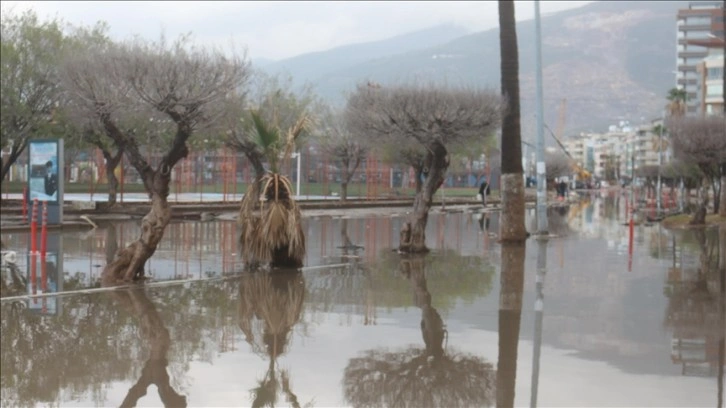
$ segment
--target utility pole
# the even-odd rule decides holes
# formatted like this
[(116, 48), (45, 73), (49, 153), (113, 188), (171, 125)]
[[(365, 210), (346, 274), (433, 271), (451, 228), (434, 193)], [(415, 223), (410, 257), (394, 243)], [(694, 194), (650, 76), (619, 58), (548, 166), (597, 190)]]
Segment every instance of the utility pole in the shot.
[(537, 133), (536, 156), (537, 190), (537, 200), (536, 207), (538, 235), (548, 235), (546, 182), (546, 169), (544, 155), (544, 132), (543, 109), (543, 89), (542, 66), (541, 33), (540, 8), (539, 0), (535, 0), (535, 21), (536, 37), (535, 41), (536, 47), (536, 87), (537, 109)]
[(662, 201), (661, 178), (662, 157), (663, 143), (663, 133), (665, 122), (665, 113), (663, 113), (662, 118), (662, 122), (659, 128), (658, 156), (657, 182), (656, 189), (656, 193), (657, 213), (659, 217), (662, 209)]

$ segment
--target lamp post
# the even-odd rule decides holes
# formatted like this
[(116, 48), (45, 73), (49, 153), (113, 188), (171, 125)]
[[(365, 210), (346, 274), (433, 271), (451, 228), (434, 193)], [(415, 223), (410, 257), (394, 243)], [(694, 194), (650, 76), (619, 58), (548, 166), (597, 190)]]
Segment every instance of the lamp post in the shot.
[(546, 171), (544, 157), (544, 136), (543, 107), (543, 85), (541, 59), (542, 61), (540, 9), (539, 0), (535, 0), (534, 4), (535, 6), (536, 56), (535, 60), (536, 66), (536, 87), (537, 109), (537, 142), (536, 147), (537, 201), (536, 207), (537, 219), (537, 233), (540, 235), (547, 235), (548, 224), (546, 210), (547, 205), (546, 186)]
[(292, 158), (296, 158), (297, 161), (296, 166), (296, 173), (297, 171), (296, 180), (296, 198), (299, 199), (301, 195), (300, 190), (301, 163), (300, 158), (300, 152), (295, 152), (292, 154)]
[(662, 204), (661, 177), (662, 155), (663, 132), (665, 121), (665, 114), (662, 115), (662, 122), (659, 128), (658, 154), (657, 182), (656, 191), (657, 214), (660, 215), (662, 208)]

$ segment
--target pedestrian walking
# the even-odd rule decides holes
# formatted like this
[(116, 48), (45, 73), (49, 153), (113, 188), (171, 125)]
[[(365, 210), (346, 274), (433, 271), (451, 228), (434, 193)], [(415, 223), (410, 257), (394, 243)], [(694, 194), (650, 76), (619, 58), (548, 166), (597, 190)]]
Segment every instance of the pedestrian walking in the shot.
[(489, 185), (485, 179), (481, 184), (480, 186), (478, 195), (484, 207), (486, 208), (487, 204), (487, 197), (490, 193)]

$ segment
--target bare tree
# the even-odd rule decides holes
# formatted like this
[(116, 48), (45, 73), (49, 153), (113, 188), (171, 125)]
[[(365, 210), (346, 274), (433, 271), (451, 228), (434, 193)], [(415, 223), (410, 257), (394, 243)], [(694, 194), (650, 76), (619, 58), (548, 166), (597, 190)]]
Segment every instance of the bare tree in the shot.
[[(704, 175), (702, 187), (699, 191), (699, 209), (691, 220), (691, 224), (704, 224), (708, 201), (708, 185), (712, 187), (714, 195), (714, 211), (719, 214), (720, 194), (726, 186), (726, 176), (720, 171), (726, 161), (726, 117), (720, 116), (711, 116), (706, 118), (690, 117), (684, 117), (674, 118), (670, 120), (667, 127), (671, 136), (675, 155), (683, 161), (697, 165)], [(721, 215), (726, 216), (726, 202), (720, 212)]]
[(56, 20), (41, 22), (33, 11), (28, 11), (20, 15), (3, 12), (0, 36), (2, 47), (0, 57), (2, 65), (1, 73), (0, 148), (10, 148), (9, 156), (5, 159), (0, 156), (0, 184), (4, 180), (11, 167), (24, 151), (30, 138), (43, 134), (43, 130), (48, 127), (59, 101), (59, 89), (56, 67), (67, 43), (60, 21)]
[(651, 191), (655, 194), (658, 174), (659, 169), (657, 165), (647, 165), (639, 168), (635, 170), (635, 176), (641, 178), (645, 178), (645, 187), (647, 191)]
[(501, 193), (502, 209), (500, 225), (500, 236), (502, 241), (525, 241), (528, 235), (525, 225), (525, 206), (521, 143), (519, 69), (518, 49), (514, 6), (514, 2), (510, 1), (498, 0), (500, 36), (501, 92), (506, 99), (507, 107), (502, 121), (501, 150), (502, 171), (501, 180)]
[(567, 176), (572, 173), (572, 163), (571, 159), (567, 157), (567, 155), (561, 152), (557, 152), (553, 153), (545, 153), (545, 160), (547, 172), (547, 181), (548, 185), (553, 182), (557, 178)]
[(451, 346), (446, 345), (447, 332), (442, 318), (437, 309), (432, 306), (432, 295), (428, 288), (426, 274), (426, 260), (420, 254), (401, 257), (399, 271), (411, 282), (414, 304), (421, 309), (420, 323), (423, 347), (410, 347), (396, 351), (377, 349), (367, 350), (357, 357), (350, 359), (344, 371), (343, 386), (346, 400), (355, 407), (420, 407), (439, 406), (444, 407), (491, 406), (495, 399), (496, 385), (495, 380), (496, 376), (492, 364), (477, 356), (458, 352)]
[[(65, 81), (67, 92), (81, 105), (90, 108), (109, 138), (118, 146), (122, 146), (129, 161), (138, 172), (151, 199), (151, 211), (143, 218), (141, 237), (119, 252), (115, 261), (107, 265), (104, 274), (117, 279), (129, 280), (144, 277), (143, 265), (153, 254), (171, 218), (171, 208), (167, 200), (173, 167), (188, 154), (187, 140), (198, 130), (213, 125), (222, 113), (225, 100), (239, 95), (248, 75), (248, 65), (241, 56), (228, 57), (217, 51), (207, 51), (192, 47), (187, 38), (183, 37), (170, 45), (162, 38), (159, 42), (151, 43), (139, 41), (115, 46), (70, 62), (66, 70)], [(139, 116), (145, 112), (150, 120), (161, 113), (173, 130), (174, 137), (166, 147), (165, 153), (155, 169), (142, 154), (137, 134), (119, 126), (119, 119), (130, 112)]]
[(340, 201), (347, 201), (348, 185), (360, 164), (367, 156), (369, 149), (367, 145), (360, 139), (356, 137), (349, 130), (342, 114), (337, 112), (327, 111), (323, 116), (316, 129), (315, 134), (318, 145), (324, 153), (331, 156), (339, 163), (341, 170), (341, 186)]
[(456, 144), (481, 143), (499, 123), (501, 105), (499, 96), (488, 90), (470, 90), (431, 86), (399, 86), (383, 87), (362, 83), (349, 97), (346, 110), (346, 120), (351, 131), (357, 138), (367, 138), (373, 144), (396, 144), (408, 158), (422, 181), (418, 181), (411, 219), (402, 230), (399, 250), (403, 252), (426, 252), (425, 231), (428, 215), (434, 194), (442, 184), (449, 165), (449, 149)]

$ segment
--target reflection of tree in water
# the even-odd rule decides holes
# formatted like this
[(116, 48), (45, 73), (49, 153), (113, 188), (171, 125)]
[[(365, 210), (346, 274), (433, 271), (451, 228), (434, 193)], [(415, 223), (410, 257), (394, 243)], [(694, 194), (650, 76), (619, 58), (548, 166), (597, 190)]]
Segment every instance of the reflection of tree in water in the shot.
[(112, 295), (117, 302), (139, 320), (140, 330), (143, 340), (150, 345), (149, 356), (144, 365), (139, 379), (129, 390), (121, 405), (123, 407), (134, 407), (140, 398), (146, 395), (147, 389), (151, 384), (156, 385), (160, 398), (165, 407), (186, 407), (186, 397), (179, 394), (172, 388), (167, 370), (168, 361), (166, 356), (170, 346), (170, 338), (169, 333), (153, 303), (147, 297), (143, 288), (133, 288), (125, 291), (112, 291)]
[[(493, 285), (493, 279), (496, 274), (496, 269), (490, 261), (480, 256), (464, 256), (453, 250), (438, 250), (430, 252), (426, 258), (426, 281), (429, 286), (436, 288), (436, 298), (435, 303), (438, 310), (445, 312), (451, 309), (458, 301), (471, 302), (490, 293)], [(405, 307), (411, 304), (401, 294), (410, 292), (410, 282), (406, 279), (401, 279), (401, 274), (396, 272), (401, 268), (400, 255), (390, 251), (382, 251), (378, 257), (378, 262), (370, 264), (371, 276), (375, 284), (377, 305), (385, 307)]]
[(276, 359), (286, 352), (286, 348), (290, 341), (293, 327), (301, 318), (305, 293), (305, 285), (301, 271), (296, 270), (278, 271), (272, 274), (247, 274), (240, 279), (240, 295), (238, 324), (245, 336), (245, 340), (249, 343), (256, 354), (269, 357), (269, 369), (256, 388), (252, 389), (253, 407), (274, 407), (278, 399), (278, 393), (282, 392), (287, 402), (296, 407), (300, 406), (291, 388), (289, 376), (286, 370), (281, 370), (276, 367)]
[(3, 304), (1, 308), (0, 331), (4, 351), (0, 355), (0, 373), (2, 380), (2, 406), (56, 405), (62, 389), (70, 395), (80, 395), (88, 393), (97, 406), (104, 405), (105, 388), (103, 381), (124, 380), (132, 374), (133, 362), (130, 358), (130, 341), (126, 341), (129, 332), (122, 329), (133, 324), (128, 317), (109, 304), (110, 299), (96, 296), (65, 298), (61, 313), (56, 316), (38, 315), (26, 309), (19, 310)]
[(399, 270), (413, 285), (414, 303), (422, 310), (421, 330), (425, 348), (412, 347), (396, 352), (381, 349), (365, 351), (362, 356), (350, 360), (344, 374), (344, 392), (346, 400), (356, 407), (433, 407), (490, 406), (493, 401), (495, 382), (492, 365), (478, 357), (445, 349), (446, 330), (438, 312), (432, 305), (432, 299), (427, 287), (425, 270), (426, 256), (405, 256), (400, 261)]
[[(726, 280), (726, 228), (721, 234), (722, 238), (716, 233), (702, 229), (694, 229), (692, 233), (698, 248), (699, 257), (698, 268), (693, 275), (686, 276), (688, 269), (674, 269), (669, 276), (669, 288), (665, 291), (668, 298), (664, 325), (673, 331), (674, 345), (671, 357), (674, 363), (682, 363), (682, 372), (685, 376), (694, 369), (693, 365), (697, 363), (708, 366), (708, 375), (720, 375), (719, 384), (722, 388), (724, 341), (726, 331), (724, 324), (724, 303), (726, 296), (724, 289)], [(703, 357), (698, 362), (692, 355), (700, 347), (699, 354)], [(682, 357), (685, 347), (690, 349), (689, 356)], [(723, 390), (719, 387), (719, 395), (722, 399)], [(681, 239), (682, 245), (685, 239)]]
[[(151, 374), (163, 376), (159, 364), (166, 345), (165, 325), (175, 344), (168, 352), (169, 364), (166, 368), (177, 391), (183, 382), (191, 360), (211, 361), (219, 347), (220, 332), (227, 326), (234, 327), (233, 313), (237, 304), (236, 294), (228, 291), (235, 286), (223, 281), (185, 286), (172, 286), (154, 291), (155, 309), (145, 309), (146, 301), (138, 298), (143, 292), (119, 301), (127, 306), (127, 311), (108, 293), (67, 296), (61, 298), (62, 306), (54, 316), (37, 314), (27, 309), (15, 309), (4, 302), (0, 308), (0, 342), (4, 346), (0, 357), (0, 406), (28, 406), (43, 405), (62, 406), (69, 398), (96, 406), (105, 406), (122, 403), (120, 401), (107, 401), (106, 396), (111, 384), (118, 382), (134, 382)], [(64, 282), (64, 286), (71, 289), (85, 287), (82, 279), (72, 277)], [(158, 316), (164, 317), (164, 326), (159, 326)], [(147, 352), (155, 361), (147, 361)]]
[(0, 297), (18, 296), (26, 293), (27, 289), (27, 280), (20, 270), (16, 263), (3, 263), (0, 279)]

